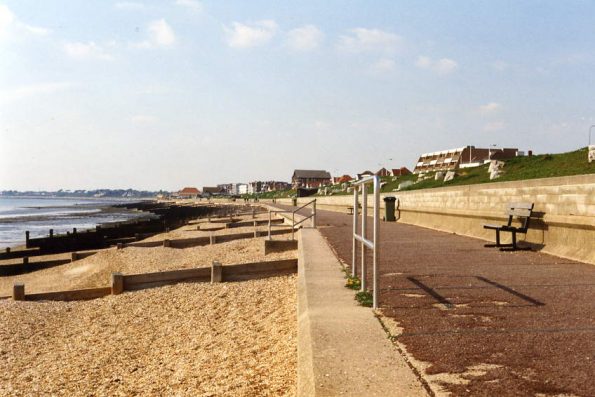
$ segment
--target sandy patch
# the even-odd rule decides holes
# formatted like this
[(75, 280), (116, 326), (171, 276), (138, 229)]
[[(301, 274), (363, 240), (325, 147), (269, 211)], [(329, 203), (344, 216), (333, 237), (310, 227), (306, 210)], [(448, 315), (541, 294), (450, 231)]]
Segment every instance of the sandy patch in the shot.
[(210, 284), (206, 283), (181, 284), (123, 294), (85, 302), (24, 302), (0, 301), (0, 395), (20, 396), (29, 395), (57, 395), (78, 396), (101, 395), (118, 396), (141, 395), (218, 396), (293, 396), (296, 392), (297, 351), (296, 310), (296, 276), (288, 276), (235, 283)]

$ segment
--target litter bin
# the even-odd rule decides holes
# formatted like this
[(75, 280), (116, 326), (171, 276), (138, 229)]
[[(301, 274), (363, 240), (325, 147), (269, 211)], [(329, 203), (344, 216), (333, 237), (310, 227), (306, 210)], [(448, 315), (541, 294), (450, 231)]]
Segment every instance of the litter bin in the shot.
[(396, 221), (395, 214), (395, 205), (396, 197), (392, 196), (388, 196), (383, 199), (385, 203), (385, 215), (384, 220), (387, 221), (392, 222)]
[(292, 204), (293, 206), (297, 206), (297, 199), (296, 197), (292, 197)]

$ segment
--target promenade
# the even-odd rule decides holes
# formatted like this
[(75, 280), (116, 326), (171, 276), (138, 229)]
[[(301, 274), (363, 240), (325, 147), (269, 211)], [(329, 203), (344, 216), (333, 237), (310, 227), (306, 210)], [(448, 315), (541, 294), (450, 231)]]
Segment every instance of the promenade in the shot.
[[(385, 324), (395, 320), (400, 328), (394, 335), (395, 345), (403, 347), (425, 379), (435, 391), (443, 390), (458, 395), (490, 396), (543, 395), (593, 395), (595, 389), (595, 266), (534, 252), (504, 252), (482, 247), (485, 241), (404, 224), (382, 222), (380, 226), (380, 305)], [(351, 265), (352, 215), (319, 210), (317, 218), (318, 228), (342, 262)]]

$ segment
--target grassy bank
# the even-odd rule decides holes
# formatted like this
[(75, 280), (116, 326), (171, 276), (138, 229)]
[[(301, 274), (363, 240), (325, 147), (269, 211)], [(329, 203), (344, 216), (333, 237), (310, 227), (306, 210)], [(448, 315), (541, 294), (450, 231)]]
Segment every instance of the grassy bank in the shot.
[[(417, 182), (418, 175), (408, 175), (400, 177), (381, 177), (383, 184), (381, 191), (386, 192), (396, 191), (400, 184), (409, 181), (417, 183), (401, 189), (402, 191), (452, 186), (467, 185), (483, 183), (525, 180), (588, 174), (595, 174), (595, 163), (589, 164), (587, 160), (588, 150), (586, 147), (572, 152), (518, 157), (505, 161), (504, 172), (502, 176), (494, 180), (490, 180), (488, 170), (489, 164), (478, 167), (456, 170), (457, 175), (453, 180), (446, 182), (434, 179), (434, 173), (427, 174), (427, 179)], [(250, 198), (284, 198), (294, 196), (297, 192), (293, 189), (284, 191), (268, 192), (256, 195), (250, 195)], [(341, 185), (332, 185), (327, 189), (334, 195), (344, 195), (349, 193), (341, 191)]]

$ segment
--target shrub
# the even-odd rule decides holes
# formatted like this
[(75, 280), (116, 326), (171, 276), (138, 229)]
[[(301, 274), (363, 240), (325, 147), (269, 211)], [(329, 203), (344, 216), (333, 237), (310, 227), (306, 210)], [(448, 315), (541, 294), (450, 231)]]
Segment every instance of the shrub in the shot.
[(363, 292), (359, 292), (355, 295), (355, 299), (360, 303), (360, 305), (367, 307), (372, 307), (373, 302), (373, 298), (371, 293), (367, 291), (361, 291)]
[(345, 286), (348, 288), (355, 290), (359, 290), (361, 287), (361, 281), (357, 276), (353, 276), (347, 275), (347, 280)]

